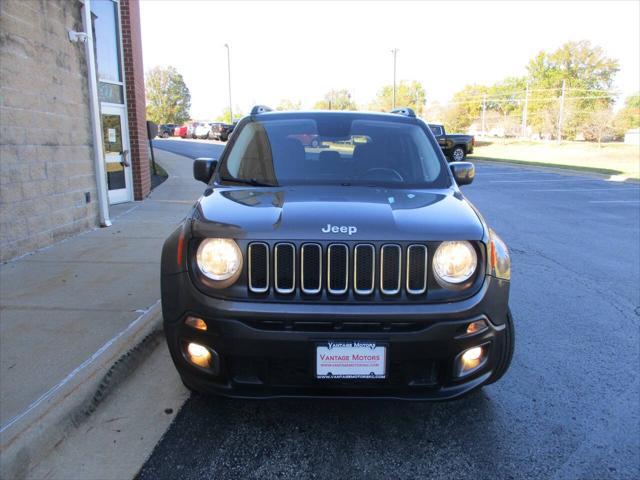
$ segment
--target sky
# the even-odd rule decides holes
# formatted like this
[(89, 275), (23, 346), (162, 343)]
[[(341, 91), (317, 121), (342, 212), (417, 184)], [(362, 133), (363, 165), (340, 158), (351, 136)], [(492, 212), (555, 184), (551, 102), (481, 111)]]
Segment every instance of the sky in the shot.
[(606, 54), (619, 60), (620, 68), (614, 87), (624, 97), (640, 90), (640, 1), (505, 2), (341, 1), (194, 1), (140, 0), (144, 66), (147, 71), (156, 66), (174, 65), (183, 76), (192, 96), (192, 119), (214, 120), (229, 104), (226, 42), (230, 47), (232, 100), (235, 111), (247, 113), (255, 103), (275, 107), (283, 98), (302, 102), (302, 108), (309, 108), (331, 89), (349, 89), (356, 103), (365, 106), (371, 102), (380, 88), (393, 82), (393, 48), (397, 48), (397, 80), (419, 80), (426, 90), (427, 103), (449, 101), (454, 93), (470, 83), (490, 84), (509, 76), (525, 75), (527, 62), (541, 50), (553, 51), (567, 41), (585, 39), (603, 48)]

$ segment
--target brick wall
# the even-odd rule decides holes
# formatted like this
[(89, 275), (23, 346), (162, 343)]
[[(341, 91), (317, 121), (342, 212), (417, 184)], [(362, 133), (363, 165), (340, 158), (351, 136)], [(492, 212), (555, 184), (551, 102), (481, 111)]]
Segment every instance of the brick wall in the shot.
[[(1, 0), (0, 5), (0, 260), (6, 260), (46, 245), (98, 224), (96, 185), (93, 157), (87, 78), (87, 68), (83, 44), (69, 42), (67, 30), (83, 31), (79, 0), (53, 0), (41, 1)], [(85, 192), (90, 193), (90, 203), (85, 202)]]
[(150, 169), (148, 155), (148, 144), (146, 128), (146, 112), (144, 74), (142, 54), (139, 5), (138, 0), (120, 0), (121, 10), (123, 57), (127, 98), (131, 152), (134, 187), (134, 196), (135, 200), (141, 200), (149, 194), (151, 188)]

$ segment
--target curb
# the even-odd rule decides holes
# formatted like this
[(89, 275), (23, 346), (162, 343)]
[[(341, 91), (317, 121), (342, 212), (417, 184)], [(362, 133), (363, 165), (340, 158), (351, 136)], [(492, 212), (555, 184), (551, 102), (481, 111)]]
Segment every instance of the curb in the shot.
[(595, 178), (619, 183), (640, 184), (640, 179), (630, 178), (626, 178), (618, 180), (614, 178), (618, 175), (613, 175), (583, 170), (579, 170), (554, 166), (550, 163), (549, 165), (516, 163), (507, 161), (497, 160), (491, 160), (479, 157), (470, 156), (467, 160), (476, 163), (481, 163), (499, 166), (504, 165), (512, 167), (519, 167), (529, 169), (540, 170), (570, 176), (582, 176)]
[(8, 422), (0, 433), (0, 478), (22, 479), (26, 477), (29, 471), (63, 441), (70, 431), (80, 426), (96, 409), (99, 404), (143, 362), (149, 352), (160, 344), (162, 329), (160, 300), (158, 300), (127, 327), (103, 346), (73, 372), (28, 407), (25, 411)]

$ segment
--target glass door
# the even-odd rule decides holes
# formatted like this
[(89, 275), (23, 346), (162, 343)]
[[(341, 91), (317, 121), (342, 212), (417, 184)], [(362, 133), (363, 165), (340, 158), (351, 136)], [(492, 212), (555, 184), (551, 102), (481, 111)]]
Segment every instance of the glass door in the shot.
[(132, 201), (132, 181), (128, 133), (124, 108), (115, 106), (107, 106), (103, 105), (101, 111), (103, 136), (109, 203), (114, 204)]

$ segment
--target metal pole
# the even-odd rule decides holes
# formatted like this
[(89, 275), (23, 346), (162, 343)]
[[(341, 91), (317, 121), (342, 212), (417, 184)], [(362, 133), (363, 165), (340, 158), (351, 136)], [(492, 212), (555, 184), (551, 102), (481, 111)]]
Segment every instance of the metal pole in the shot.
[(91, 0), (85, 0), (82, 10), (84, 32), (87, 34), (87, 39), (84, 44), (87, 61), (89, 95), (89, 104), (90, 108), (94, 159), (96, 174), (99, 219), (101, 227), (108, 227), (112, 225), (109, 214), (109, 204), (103, 139), (100, 106), (98, 94), (97, 65), (94, 53), (94, 42), (91, 15)]
[(399, 49), (395, 48), (391, 51), (393, 54), (393, 93), (392, 108), (395, 109), (396, 107), (396, 66), (397, 64), (396, 59), (398, 50)]
[(233, 123), (232, 105), (231, 86), (231, 81), (230, 60), (230, 49), (229, 45), (225, 43), (224, 47), (225, 46), (227, 50), (228, 64), (228, 80), (229, 100), (230, 122), (232, 125)]
[(529, 90), (529, 86), (527, 83), (525, 97), (525, 102), (523, 111), (522, 128), (521, 135), (523, 138), (526, 137), (527, 129), (527, 124), (528, 106)]
[(560, 103), (560, 108), (558, 122), (558, 128), (557, 139), (558, 143), (560, 143), (562, 138), (562, 128), (564, 111), (565, 89), (565, 80), (563, 80), (562, 85), (562, 91)]

